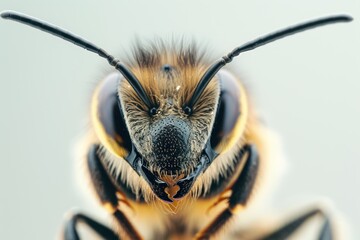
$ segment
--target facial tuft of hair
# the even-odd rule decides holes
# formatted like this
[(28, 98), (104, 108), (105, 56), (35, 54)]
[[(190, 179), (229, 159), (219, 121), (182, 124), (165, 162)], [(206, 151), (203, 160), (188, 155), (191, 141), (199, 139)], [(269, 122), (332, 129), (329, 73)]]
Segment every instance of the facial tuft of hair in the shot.
[[(179, 40), (179, 41), (174, 40), (168, 43), (158, 39), (151, 42), (145, 43), (139, 40), (135, 41), (135, 44), (132, 49), (132, 55), (126, 63), (137, 77), (145, 90), (152, 100), (156, 105), (161, 104), (161, 95), (166, 97), (170, 94), (174, 95), (174, 92), (180, 98), (176, 99), (183, 103), (189, 100), (201, 76), (210, 65), (210, 61), (206, 60), (206, 53), (205, 49), (201, 47), (194, 41)], [(140, 107), (145, 107), (135, 94), (133, 99), (139, 100)], [(166, 66), (170, 67), (170, 71), (162, 70)]]
[(145, 44), (138, 42), (133, 48), (133, 55), (127, 64), (139, 80), (141, 84), (153, 103), (158, 107), (158, 114), (154, 116), (150, 116), (147, 108), (135, 92), (127, 81), (122, 81), (119, 87), (119, 95), (121, 95), (121, 102), (124, 109), (126, 121), (135, 145), (143, 156), (148, 158), (151, 162), (152, 148), (149, 127), (151, 123), (167, 116), (171, 115), (177, 117), (189, 119), (193, 132), (191, 140), (191, 150), (193, 163), (186, 167), (190, 170), (197, 165), (197, 159), (205, 144), (208, 135), (211, 131), (220, 90), (218, 80), (211, 81), (200, 97), (194, 108), (193, 114), (189, 117), (184, 113), (182, 108), (185, 103), (189, 101), (201, 77), (209, 66), (211, 62), (205, 58), (205, 51), (200, 48), (195, 42), (186, 43), (185, 41), (166, 43), (160, 40), (152, 42)]

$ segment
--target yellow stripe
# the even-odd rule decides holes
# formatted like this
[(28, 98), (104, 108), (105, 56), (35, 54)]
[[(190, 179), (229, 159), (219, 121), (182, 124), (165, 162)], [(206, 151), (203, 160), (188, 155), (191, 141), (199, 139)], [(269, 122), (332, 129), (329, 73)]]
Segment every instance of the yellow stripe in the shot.
[(99, 118), (98, 110), (99, 108), (99, 104), (98, 99), (100, 90), (102, 85), (104, 81), (100, 83), (98, 87), (96, 88), (92, 98), (91, 110), (91, 114), (92, 124), (98, 137), (100, 141), (105, 147), (107, 149), (113, 154), (116, 156), (123, 158), (127, 156), (128, 155), (128, 151), (123, 147), (118, 144), (113, 137), (107, 134), (103, 125)]
[(239, 102), (240, 101), (239, 107), (240, 105), (239, 110), (240, 114), (235, 125), (235, 126), (231, 132), (231, 134), (221, 141), (221, 143), (216, 147), (216, 151), (220, 153), (224, 153), (231, 149), (239, 140), (244, 133), (245, 130), (248, 117), (248, 103), (246, 91), (242, 84), (241, 85), (240, 81), (235, 81), (238, 85), (240, 92)]

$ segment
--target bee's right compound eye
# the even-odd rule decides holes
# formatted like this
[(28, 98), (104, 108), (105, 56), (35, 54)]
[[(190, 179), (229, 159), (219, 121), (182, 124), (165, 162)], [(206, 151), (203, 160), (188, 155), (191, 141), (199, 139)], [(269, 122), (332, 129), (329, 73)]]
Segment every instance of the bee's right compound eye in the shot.
[(103, 146), (116, 156), (123, 158), (127, 157), (131, 150), (132, 144), (127, 127), (121, 112), (121, 108), (119, 103), (118, 88), (121, 75), (117, 73), (112, 73), (103, 80), (95, 90), (92, 100), (92, 107), (91, 112), (93, 124), (96, 133)]

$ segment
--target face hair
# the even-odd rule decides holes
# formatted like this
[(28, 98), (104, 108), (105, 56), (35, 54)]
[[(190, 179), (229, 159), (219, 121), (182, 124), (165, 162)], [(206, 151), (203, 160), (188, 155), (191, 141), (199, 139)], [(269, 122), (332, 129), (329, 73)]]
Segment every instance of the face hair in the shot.
[(133, 73), (123, 64), (118, 60), (104, 50), (98, 47), (94, 44), (68, 31), (46, 22), (24, 14), (13, 11), (5, 11), (1, 13), (1, 18), (8, 19), (16, 21), (44, 31), (61, 38), (65, 40), (81, 47), (89, 51), (96, 53), (100, 56), (108, 60), (109, 64), (122, 73), (125, 78), (133, 88), (137, 94), (149, 109), (150, 112), (154, 112), (153, 108), (156, 108), (156, 104), (152, 103), (149, 97), (146, 93), (139, 81)]
[(314, 20), (296, 25), (265, 35), (247, 43), (236, 48), (231, 52), (216, 61), (213, 65), (209, 67), (200, 80), (191, 98), (187, 104), (183, 107), (184, 111), (191, 113), (192, 110), (202, 93), (208, 84), (217, 72), (228, 63), (232, 61), (234, 57), (238, 56), (240, 53), (252, 50), (256, 48), (277, 40), (293, 34), (321, 26), (335, 23), (352, 21), (352, 17), (345, 15), (337, 15), (335, 16), (330, 16)]

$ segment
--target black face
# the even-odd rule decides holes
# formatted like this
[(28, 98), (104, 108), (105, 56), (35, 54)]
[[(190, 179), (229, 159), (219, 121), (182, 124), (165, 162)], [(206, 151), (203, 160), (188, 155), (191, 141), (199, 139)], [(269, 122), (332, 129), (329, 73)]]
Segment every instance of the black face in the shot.
[[(191, 165), (191, 153), (190, 140), (191, 128), (190, 123), (187, 119), (183, 119), (173, 116), (168, 116), (151, 124), (150, 131), (151, 138), (153, 142), (153, 147), (151, 159), (155, 159), (152, 162), (144, 158), (137, 150), (134, 144), (132, 146), (133, 151), (125, 158), (138, 174), (144, 178), (147, 182), (156, 196), (162, 200), (168, 202), (172, 202), (185, 196), (191, 189), (196, 179), (210, 164), (216, 155), (210, 147), (210, 144), (207, 144), (205, 149), (197, 161), (196, 165), (190, 171), (186, 168)], [(150, 169), (159, 169), (157, 172)]]
[[(236, 127), (240, 118), (240, 94), (239, 85), (234, 77), (226, 71), (220, 71), (217, 76), (219, 78), (221, 90), (213, 128), (210, 136), (192, 171), (184, 171), (184, 168), (190, 166), (189, 160), (192, 153), (189, 141), (192, 129), (189, 120), (185, 118), (181, 118), (171, 115), (156, 121), (151, 124), (150, 133), (153, 144), (152, 153), (152, 162), (142, 156), (136, 148), (132, 141), (125, 122), (117, 90), (116, 91), (120, 79), (118, 74), (110, 75), (99, 88), (97, 96), (97, 117), (103, 133), (99, 135), (105, 135), (104, 145), (111, 148), (119, 156), (125, 159), (139, 175), (143, 177), (147, 182), (156, 196), (165, 201), (170, 202), (183, 197), (189, 192), (198, 176), (203, 173), (216, 157), (224, 151), (224, 146), (232, 141)], [(178, 176), (177, 178), (167, 182), (163, 175), (171, 176)], [(124, 151), (120, 155), (116, 149), (121, 149)], [(152, 171), (153, 168), (161, 170), (156, 171)], [(114, 139), (110, 143), (109, 139)]]

